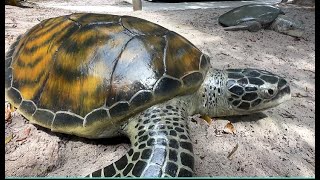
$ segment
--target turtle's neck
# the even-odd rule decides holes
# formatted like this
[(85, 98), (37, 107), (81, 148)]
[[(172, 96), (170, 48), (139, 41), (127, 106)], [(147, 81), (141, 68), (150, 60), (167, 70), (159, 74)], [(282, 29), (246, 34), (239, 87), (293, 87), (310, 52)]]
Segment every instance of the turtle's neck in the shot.
[(228, 103), (225, 94), (225, 86), (227, 77), (227, 73), (225, 71), (221, 70), (214, 69), (210, 69), (207, 74), (207, 75), (202, 84), (196, 92), (190, 95), (182, 96), (179, 98), (172, 99), (177, 102), (174, 103), (179, 103), (183, 106), (185, 106), (189, 115), (199, 114), (204, 115), (208, 115), (212, 117), (217, 116), (224, 116), (230, 113), (228, 107)]
[(208, 72), (208, 73), (202, 84), (198, 90), (195, 94), (194, 101), (197, 102), (197, 107), (195, 113), (198, 113), (204, 115), (208, 115), (212, 117), (215, 116), (223, 116), (228, 113), (227, 101), (225, 97), (225, 88), (224, 88), (226, 83), (227, 75), (224, 70), (219, 70), (211, 68)]

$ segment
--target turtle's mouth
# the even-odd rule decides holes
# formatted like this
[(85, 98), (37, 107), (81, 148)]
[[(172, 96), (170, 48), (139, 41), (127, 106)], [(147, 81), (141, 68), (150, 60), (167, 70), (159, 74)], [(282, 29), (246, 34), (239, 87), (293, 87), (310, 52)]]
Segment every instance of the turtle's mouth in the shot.
[(300, 29), (297, 29), (293, 30), (289, 30), (286, 32), (285, 33), (291, 36), (296, 37), (300, 37), (304, 34), (304, 30)]
[(283, 87), (273, 99), (275, 101), (279, 102), (279, 104), (288, 100), (290, 100), (291, 96), (291, 93), (289, 85), (285, 85), (287, 86)]

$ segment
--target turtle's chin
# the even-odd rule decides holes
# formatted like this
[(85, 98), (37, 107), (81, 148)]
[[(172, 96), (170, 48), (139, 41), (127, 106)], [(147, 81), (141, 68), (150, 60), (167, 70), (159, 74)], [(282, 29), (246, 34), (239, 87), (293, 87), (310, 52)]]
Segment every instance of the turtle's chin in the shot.
[(304, 35), (304, 30), (288, 30), (282, 33), (295, 37), (299, 37), (297, 38), (302, 37), (303, 33)]
[(280, 104), (291, 99), (291, 94), (290, 87), (291, 86), (287, 85), (281, 89), (273, 99), (272, 97), (272, 101), (274, 101), (276, 103)]

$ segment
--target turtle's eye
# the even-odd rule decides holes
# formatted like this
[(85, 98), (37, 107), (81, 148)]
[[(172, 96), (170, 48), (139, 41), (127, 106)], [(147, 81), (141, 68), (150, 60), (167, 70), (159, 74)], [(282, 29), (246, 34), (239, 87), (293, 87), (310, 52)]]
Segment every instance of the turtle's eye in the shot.
[(268, 90), (268, 94), (272, 96), (274, 92), (272, 89), (268, 89), (267, 92)]
[(274, 96), (275, 92), (273, 89), (265, 89), (263, 90), (262, 91), (262, 95), (264, 98), (268, 98), (268, 99)]

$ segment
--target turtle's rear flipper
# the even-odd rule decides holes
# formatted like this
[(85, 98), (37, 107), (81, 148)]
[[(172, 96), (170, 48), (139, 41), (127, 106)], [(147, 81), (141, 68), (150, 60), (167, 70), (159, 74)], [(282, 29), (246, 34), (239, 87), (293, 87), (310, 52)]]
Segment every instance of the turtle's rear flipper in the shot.
[(230, 31), (247, 30), (251, 32), (256, 32), (260, 30), (261, 29), (262, 29), (261, 23), (260, 23), (256, 21), (246, 21), (248, 22), (244, 22), (238, 25), (234, 26), (225, 27), (224, 30), (229, 31)]
[(188, 176), (192, 176), (194, 164), (193, 150), (189, 134), (187, 122), (187, 115), (185, 111), (177, 107), (169, 105), (157, 105), (146, 110), (141, 114), (130, 119), (128, 124), (125, 126), (124, 131), (130, 138), (132, 145), (131, 149), (120, 159), (114, 163), (87, 176), (90, 177), (115, 177), (119, 176), (132, 177), (165, 177)]

